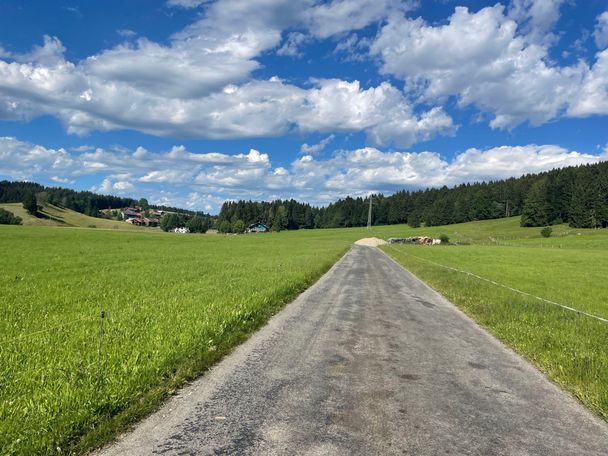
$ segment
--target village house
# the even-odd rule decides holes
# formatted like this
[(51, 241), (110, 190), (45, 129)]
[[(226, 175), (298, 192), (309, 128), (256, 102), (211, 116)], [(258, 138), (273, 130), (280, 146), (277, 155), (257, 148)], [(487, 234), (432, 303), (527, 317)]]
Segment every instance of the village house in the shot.
[(245, 233), (255, 233), (266, 232), (270, 231), (269, 227), (261, 223), (250, 224), (245, 230)]
[(123, 220), (127, 221), (130, 219), (139, 219), (143, 217), (143, 214), (141, 208), (137, 207), (128, 207), (123, 210), (121, 214), (123, 219)]
[(129, 207), (124, 209), (121, 213), (123, 220), (128, 223), (138, 226), (157, 227), (160, 223), (160, 218), (166, 212), (162, 211), (151, 212), (151, 217), (145, 217), (145, 214), (140, 207)]
[(161, 221), (157, 218), (149, 218), (143, 217), (145, 218), (131, 218), (126, 220), (127, 223), (129, 223), (133, 224), (137, 226), (141, 226), (154, 227), (159, 226), (160, 222)]

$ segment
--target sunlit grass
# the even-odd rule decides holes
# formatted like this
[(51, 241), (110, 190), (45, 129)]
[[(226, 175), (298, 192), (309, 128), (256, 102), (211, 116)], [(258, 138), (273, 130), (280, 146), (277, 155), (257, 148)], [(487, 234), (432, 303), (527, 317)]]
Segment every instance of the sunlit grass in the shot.
[[(128, 420), (143, 412), (180, 382), (197, 374), (263, 322), (329, 268), (348, 247), (349, 241), (313, 236), (296, 236), (286, 233), (251, 236), (185, 236), (161, 233), (135, 233), (88, 230), (15, 227), (1, 227), (0, 240), (4, 265), (0, 273), (0, 308), (3, 317), (0, 322), (0, 454), (47, 454), (64, 452), (74, 445), (87, 446), (77, 440), (85, 434), (89, 443), (101, 438), (97, 434), (112, 433), (107, 421), (123, 412)], [(101, 337), (101, 309), (106, 313)]]
[[(447, 234), (454, 241), (466, 245), (442, 247), (390, 246), (386, 251), (510, 345), (522, 353), (598, 412), (607, 417), (608, 351), (608, 325), (573, 314), (449, 270), (445, 270), (408, 254), (467, 270), (533, 294), (602, 316), (608, 316), (607, 258), (608, 234), (603, 230), (572, 230), (566, 226), (553, 227), (557, 237), (542, 239), (538, 228), (521, 228), (516, 218), (438, 227), (413, 229), (404, 225), (366, 228), (311, 230), (244, 236), (166, 234), (158, 231), (136, 231), (10, 226), (0, 226), (0, 313), (0, 454), (44, 454), (81, 452), (105, 442), (126, 425), (149, 412), (177, 386), (203, 372), (327, 270), (358, 238), (376, 236), (380, 238)], [(100, 311), (106, 315), (101, 328)]]
[(608, 319), (608, 284), (604, 279), (608, 271), (608, 260), (604, 246), (600, 249), (590, 247), (582, 249), (578, 239), (574, 238), (575, 247), (564, 237), (562, 249), (542, 247), (502, 246), (442, 246), (432, 247), (400, 245), (382, 247), (388, 254), (451, 301), (504, 342), (515, 349), (604, 418), (608, 420), (608, 324), (453, 270), (440, 267), (436, 263), (470, 272), (504, 285)]

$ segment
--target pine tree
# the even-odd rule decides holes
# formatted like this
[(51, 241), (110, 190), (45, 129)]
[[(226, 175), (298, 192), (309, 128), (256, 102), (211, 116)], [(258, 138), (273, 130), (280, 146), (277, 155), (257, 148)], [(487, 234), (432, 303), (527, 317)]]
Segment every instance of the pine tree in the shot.
[(37, 201), (35, 195), (30, 192), (25, 195), (25, 196), (23, 200), (23, 206), (26, 211), (30, 214), (35, 216), (37, 214), (38, 210)]
[(532, 227), (545, 226), (550, 224), (549, 215), (549, 206), (547, 200), (547, 183), (546, 179), (541, 179), (532, 185), (526, 197), (521, 217), (520, 225), (523, 227)]
[(288, 224), (287, 211), (284, 205), (281, 205), (277, 208), (272, 227), (272, 231), (280, 231), (287, 228)]
[(591, 174), (587, 167), (582, 167), (577, 170), (576, 182), (574, 185), (569, 208), (569, 226), (576, 228), (591, 228), (595, 227), (594, 206), (594, 187), (591, 180)]
[(408, 225), (413, 228), (417, 228), (420, 227), (421, 223), (420, 215), (416, 212), (412, 212), (408, 217), (407, 222)]

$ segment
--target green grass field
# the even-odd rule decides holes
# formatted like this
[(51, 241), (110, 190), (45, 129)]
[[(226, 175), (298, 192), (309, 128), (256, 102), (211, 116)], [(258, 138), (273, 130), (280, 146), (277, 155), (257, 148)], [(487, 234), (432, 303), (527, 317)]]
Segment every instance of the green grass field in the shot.
[[(149, 411), (178, 384), (200, 373), (327, 270), (348, 248), (349, 242), (322, 231), (246, 236), (177, 235), (158, 232), (120, 232), (66, 228), (62, 229), (0, 225), (0, 248), (3, 253), (3, 266), (0, 273), (0, 423), (0, 454), (52, 454), (73, 450), (78, 452), (107, 438), (117, 427)], [(100, 334), (100, 312), (106, 311), (102, 338)]]
[(608, 420), (608, 323), (579, 314), (476, 278), (467, 274), (438, 266), (442, 265), (469, 272), (503, 285), (603, 318), (608, 320), (608, 283), (605, 278), (608, 273), (608, 232), (604, 230), (569, 230), (565, 227), (557, 227), (562, 236), (546, 239), (514, 236), (506, 221), (493, 221), (496, 235), (503, 239), (492, 244), (484, 233), (477, 236), (479, 244), (429, 247), (408, 245), (384, 246), (383, 250), (405, 267), (445, 296), (492, 333), (530, 360), (555, 381), (571, 392), (603, 418)]
[[(178, 235), (149, 230), (131, 231), (23, 226), (0, 226), (0, 248), (4, 254), (0, 271), (0, 443), (0, 454), (50, 454), (81, 453), (106, 441), (124, 426), (154, 409), (163, 398), (188, 379), (194, 378), (244, 339), (330, 267), (358, 238), (373, 236), (381, 237), (448, 234), (453, 241), (471, 245), (425, 247), (421, 246), (385, 246), (388, 253), (533, 362), (604, 417), (608, 417), (608, 325), (506, 290), (466, 275), (438, 267), (427, 260), (464, 269), (513, 287), (608, 318), (608, 287), (603, 279), (608, 271), (608, 231), (596, 230), (572, 230), (565, 226), (554, 227), (555, 238), (541, 239), (539, 229), (519, 228), (517, 218), (438, 227), (412, 229), (405, 226), (297, 231), (245, 236)], [(102, 329), (100, 311), (106, 311)]]

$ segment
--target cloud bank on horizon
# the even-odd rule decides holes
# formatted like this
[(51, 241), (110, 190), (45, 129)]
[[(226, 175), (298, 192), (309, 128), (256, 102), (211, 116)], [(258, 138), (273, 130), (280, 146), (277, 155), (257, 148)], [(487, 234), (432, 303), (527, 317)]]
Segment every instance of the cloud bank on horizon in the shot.
[[(78, 55), (58, 34), (48, 33), (29, 44), (0, 34), (0, 178), (37, 180), (110, 193), (147, 197), (155, 202), (216, 212), (224, 199), (294, 198), (322, 205), (342, 196), (510, 177), (565, 166), (596, 162), (606, 158), (608, 102), (608, 12), (600, 1), (514, 0), (474, 9), (461, 2), (419, 2), (411, 0), (215, 0), (170, 0), (150, 8), (167, 16), (165, 39), (146, 38), (128, 25), (113, 23), (112, 14), (103, 26), (114, 31), (119, 41), (111, 46), (88, 37), (97, 52)], [(586, 141), (577, 143), (577, 131), (566, 137), (567, 146), (544, 140), (552, 125), (570, 126), (572, 121), (585, 131)], [(49, 118), (59, 120), (51, 132), (38, 133), (37, 123)], [(172, 13), (185, 19), (177, 30), (171, 30)], [(121, 141), (132, 143), (134, 134), (139, 147), (125, 147)], [(471, 145), (483, 134), (485, 147)], [(569, 8), (570, 21), (563, 20), (563, 8)], [(87, 146), (93, 136), (99, 143)]]
[[(319, 205), (334, 201), (344, 195), (365, 196), (371, 191), (389, 193), (405, 188), (423, 188), (429, 186), (450, 186), (465, 182), (494, 180), (561, 167), (594, 163), (608, 159), (608, 147), (599, 155), (571, 151), (555, 145), (504, 146), (483, 150), (471, 148), (447, 161), (435, 152), (383, 152), (373, 147), (337, 151), (329, 158), (320, 160), (308, 154), (297, 158), (286, 167), (273, 165), (269, 155), (253, 149), (245, 153), (231, 155), (220, 153), (192, 153), (182, 146), (173, 147), (169, 152), (154, 153), (140, 147), (133, 151), (123, 149), (82, 148), (78, 150), (52, 149), (20, 141), (11, 137), (0, 137), (0, 174), (11, 173), (18, 179), (27, 179), (33, 174), (40, 175), (57, 184), (69, 184), (81, 176), (92, 175), (103, 176), (103, 181), (92, 190), (102, 193), (130, 194), (135, 187), (144, 189), (156, 203), (212, 211), (226, 199), (256, 199), (295, 198)], [(190, 190), (186, 195), (165, 190), (172, 186), (185, 187)]]

